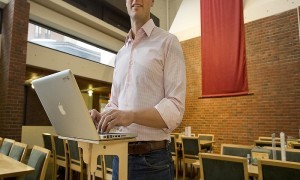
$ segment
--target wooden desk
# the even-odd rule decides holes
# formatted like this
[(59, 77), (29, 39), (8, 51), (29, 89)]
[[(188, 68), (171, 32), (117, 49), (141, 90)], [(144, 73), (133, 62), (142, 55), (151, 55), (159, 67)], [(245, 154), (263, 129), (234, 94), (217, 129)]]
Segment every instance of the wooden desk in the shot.
[(99, 144), (96, 144), (88, 142), (77, 140), (78, 142), (78, 146), (82, 148), (83, 150), (83, 159), (87, 166), (88, 180), (90, 180), (90, 174), (95, 172), (97, 167), (97, 157), (100, 155), (117, 155), (119, 158), (119, 179), (122, 180), (127, 180), (128, 174), (128, 143), (131, 142), (135, 141), (135, 137), (130, 139), (115, 140), (105, 141), (99, 141)]
[(14, 159), (0, 153), (0, 178), (11, 177), (17, 177), (22, 176), (27, 174), (32, 173), (34, 172), (34, 168), (31, 167)]

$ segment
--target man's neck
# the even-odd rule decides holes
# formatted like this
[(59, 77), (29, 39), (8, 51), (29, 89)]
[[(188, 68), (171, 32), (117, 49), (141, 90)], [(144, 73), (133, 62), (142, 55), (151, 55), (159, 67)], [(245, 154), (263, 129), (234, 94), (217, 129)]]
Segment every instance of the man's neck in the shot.
[(147, 22), (148, 22), (149, 19), (148, 19), (144, 21), (137, 21), (131, 20), (131, 24), (132, 34), (132, 38), (134, 39), (136, 34), (143, 25)]

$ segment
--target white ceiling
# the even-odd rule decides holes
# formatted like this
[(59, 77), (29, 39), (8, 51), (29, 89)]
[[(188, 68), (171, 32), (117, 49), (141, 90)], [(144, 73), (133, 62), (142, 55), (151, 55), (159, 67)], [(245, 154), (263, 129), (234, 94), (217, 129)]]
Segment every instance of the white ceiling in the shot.
[[(182, 41), (196, 37), (201, 36), (200, 15), (200, 0), (183, 0), (172, 24), (169, 31), (174, 34), (178, 37), (180, 41)], [(245, 23), (247, 23), (259, 19), (270, 16), (292, 9), (296, 8), (300, 6), (300, 0), (244, 0), (244, 19)]]

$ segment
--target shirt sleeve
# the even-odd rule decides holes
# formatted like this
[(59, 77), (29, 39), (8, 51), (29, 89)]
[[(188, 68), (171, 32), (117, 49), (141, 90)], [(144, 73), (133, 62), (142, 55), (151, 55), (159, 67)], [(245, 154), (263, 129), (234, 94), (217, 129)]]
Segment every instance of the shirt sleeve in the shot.
[(185, 62), (181, 46), (178, 39), (174, 35), (170, 35), (170, 39), (166, 47), (165, 59), (164, 66), (164, 82), (165, 96), (155, 107), (163, 119), (166, 124), (168, 128), (164, 129), (167, 133), (173, 132), (172, 131), (179, 126), (182, 120), (185, 108), (186, 84), (186, 73)]
[[(110, 97), (108, 103), (105, 107), (103, 111), (105, 111), (113, 109), (118, 109), (118, 98), (119, 94), (118, 93), (116, 85), (115, 87), (114, 79), (113, 79), (113, 83), (112, 84)], [(116, 69), (117, 68), (114, 68), (114, 70), (113, 77), (115, 77)], [(116, 67), (116, 59), (115, 61), (115, 67)]]

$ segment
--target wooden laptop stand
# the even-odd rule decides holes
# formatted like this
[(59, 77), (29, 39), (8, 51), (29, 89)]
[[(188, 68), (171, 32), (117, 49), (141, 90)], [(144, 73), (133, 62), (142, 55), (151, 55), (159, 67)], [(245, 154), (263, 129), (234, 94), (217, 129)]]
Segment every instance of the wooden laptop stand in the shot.
[[(100, 155), (117, 155), (119, 158), (119, 179), (122, 180), (127, 180), (128, 174), (128, 143), (131, 142), (135, 141), (135, 138), (131, 138), (127, 139), (116, 140), (102, 141), (98, 141), (98, 144), (97, 144), (80, 139), (75, 139), (78, 143), (78, 146), (83, 149), (83, 159), (86, 164), (87, 164), (87, 168), (88, 180), (92, 179), (91, 178), (91, 173), (95, 173), (95, 172), (97, 168), (97, 157)], [(73, 140), (74, 140), (74, 138), (68, 138)], [(63, 137), (63, 138), (68, 139), (67, 137)]]

